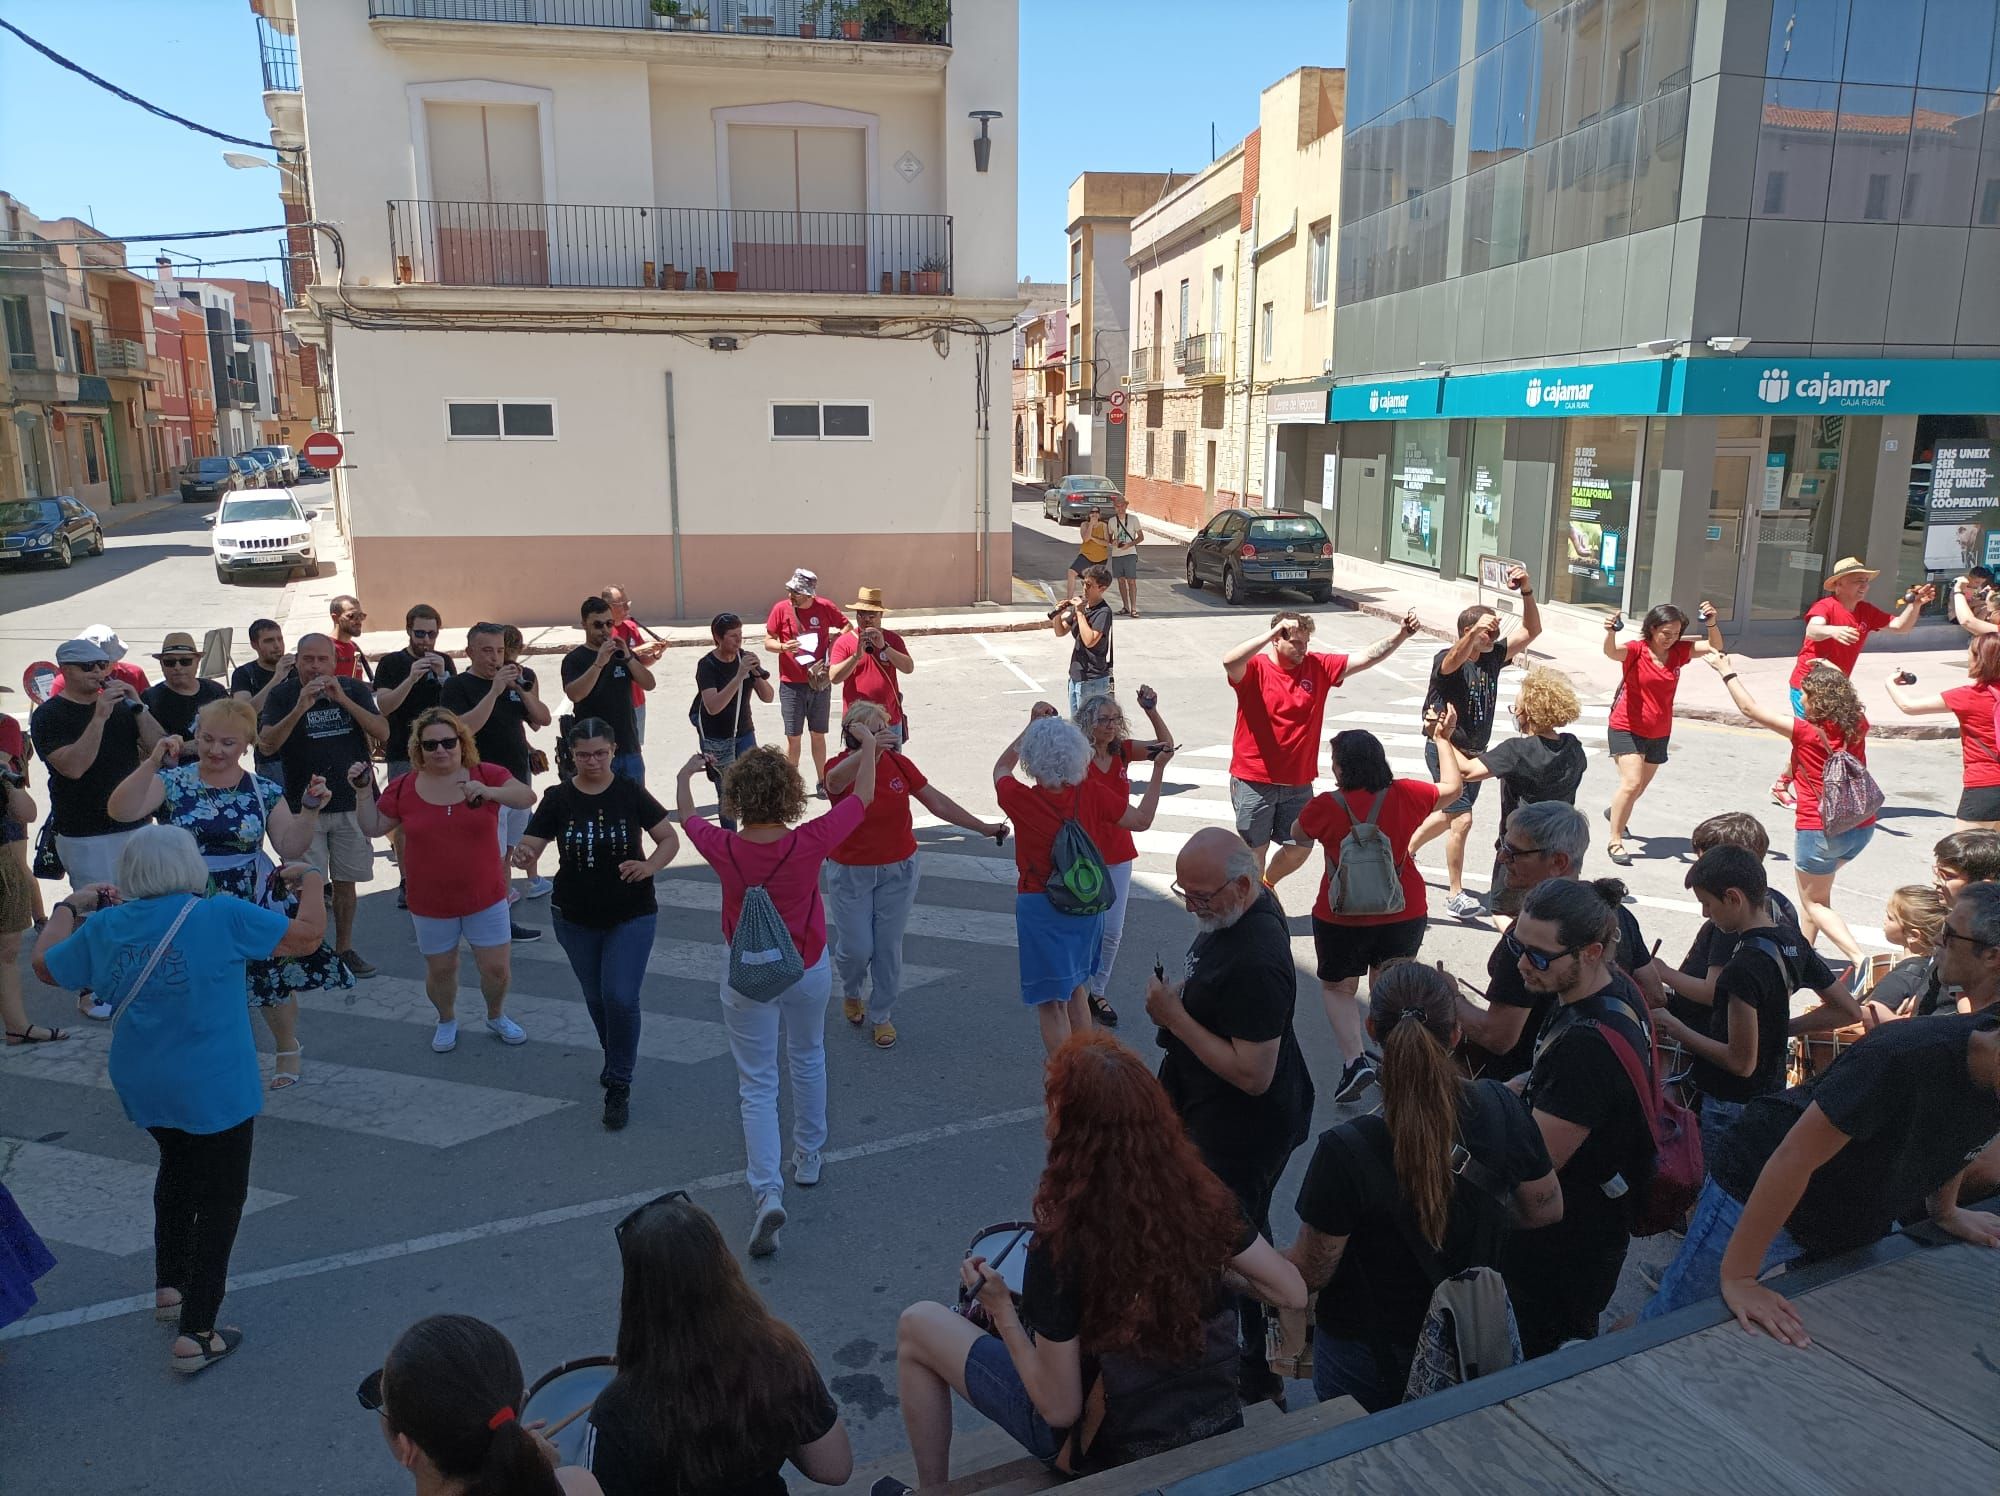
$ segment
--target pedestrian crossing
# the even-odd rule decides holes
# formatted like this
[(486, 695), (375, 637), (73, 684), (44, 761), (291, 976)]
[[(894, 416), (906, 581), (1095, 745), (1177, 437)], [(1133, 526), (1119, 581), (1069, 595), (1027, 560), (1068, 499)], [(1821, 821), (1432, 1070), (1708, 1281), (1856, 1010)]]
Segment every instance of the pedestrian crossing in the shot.
[[(0, 1136), (0, 1175), (45, 1239), (124, 1257), (153, 1246), (152, 1200), (156, 1169), (151, 1163), (142, 1164), (33, 1141)], [(243, 1209), (247, 1215), (289, 1202), (293, 1196), (252, 1186)]]

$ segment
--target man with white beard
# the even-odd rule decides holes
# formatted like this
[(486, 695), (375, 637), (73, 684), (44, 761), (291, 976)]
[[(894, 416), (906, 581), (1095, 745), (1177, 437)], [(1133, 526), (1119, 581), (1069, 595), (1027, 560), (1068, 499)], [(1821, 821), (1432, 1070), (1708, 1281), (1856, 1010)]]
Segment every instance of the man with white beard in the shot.
[[(1270, 1199), (1292, 1153), (1309, 1135), (1315, 1091), (1294, 1030), (1297, 977), (1285, 915), (1274, 894), (1262, 885), (1256, 856), (1241, 836), (1220, 826), (1195, 832), (1178, 855), (1174, 889), (1200, 928), (1187, 952), (1180, 982), (1169, 982), (1157, 965), (1145, 1001), (1165, 1054), (1158, 1076), (1206, 1163), (1237, 1195), (1247, 1219), (1268, 1236)], [(1238, 1297), (1243, 1352), (1239, 1376), (1246, 1402), (1279, 1394), (1283, 1384), (1266, 1366), (1263, 1307), (1254, 1298)]]

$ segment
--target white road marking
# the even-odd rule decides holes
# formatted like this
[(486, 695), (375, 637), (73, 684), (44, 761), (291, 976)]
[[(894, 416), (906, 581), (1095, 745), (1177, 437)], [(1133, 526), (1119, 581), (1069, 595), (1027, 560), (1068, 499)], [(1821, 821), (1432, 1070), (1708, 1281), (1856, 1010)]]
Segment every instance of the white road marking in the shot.
[[(262, 1117), (266, 1122), (295, 1122), (437, 1148), (448, 1148), (574, 1105), (574, 1102), (417, 1074), (368, 1069), (315, 1060), (308, 1054), (300, 1084), (267, 1094)], [(31, 1055), (17, 1048), (6, 1062), (23, 1078), (112, 1090), (107, 1072), (108, 1038), (92, 1033), (61, 1044), (37, 1046)], [(461, 1036), (461, 1048), (498, 1042), (471, 1024)], [(426, 1047), (420, 1057), (441, 1067), (463, 1062), (459, 1055), (432, 1055)]]
[[(367, 1265), (585, 1219), (627, 1212), (663, 1193), (658, 1186), (620, 1195), (521, 1215), (233, 1275), (226, 1290), (233, 1293)], [(825, 1151), (823, 1160), (830, 1165), (919, 1147), (951, 1138), (1044, 1119), (1044, 1107), (1035, 1105)], [(149, 1293), (33, 1316), (0, 1328), (0, 1340), (19, 1339), (152, 1310), (154, 1297)], [(693, 1195), (744, 1184), (743, 1170), (712, 1174), (676, 1185)]]
[[(712, 985), (719, 984), (726, 970), (727, 946), (721, 943), (657, 937), (647, 960), (647, 973)], [(907, 963), (903, 969), (903, 988), (908, 990), (934, 983), (952, 974), (947, 969)], [(560, 945), (544, 942), (514, 946), (514, 957), (544, 962), (568, 964)], [(645, 1021), (648, 1026), (656, 1022), (691, 1024), (696, 1020), (674, 1019), (648, 1012)], [(726, 1029), (719, 1023), (701, 1025), (714, 1028), (721, 1046), (716, 1052), (727, 1053)], [(461, 990), (460, 1011), (464, 1011), (465, 996)], [(508, 1000), (511, 1013), (515, 999), (511, 993)], [(655, 1057), (673, 1059), (672, 1054)]]
[[(1016, 925), (1011, 909), (1004, 913), (927, 904), (920, 900), (912, 911), (907, 930), (909, 936), (986, 944), (1013, 949), (1016, 945)], [(721, 907), (721, 887), (712, 881), (666, 879), (655, 885), (661, 902), (678, 908), (719, 911)], [(1181, 841), (1175, 840), (1176, 851)]]
[[(128, 1256), (153, 1246), (153, 1197), (155, 1166), (24, 1140), (0, 1137), (0, 1177), (42, 1237), (110, 1255)], [(289, 1202), (294, 1196), (252, 1187), (243, 1206), (245, 1215)]]
[(1044, 689), (1040, 684), (1027, 674), (1003, 651), (995, 646), (984, 634), (974, 636), (976, 640), (990, 655), (1004, 666), (1031, 691), (1040, 692)]

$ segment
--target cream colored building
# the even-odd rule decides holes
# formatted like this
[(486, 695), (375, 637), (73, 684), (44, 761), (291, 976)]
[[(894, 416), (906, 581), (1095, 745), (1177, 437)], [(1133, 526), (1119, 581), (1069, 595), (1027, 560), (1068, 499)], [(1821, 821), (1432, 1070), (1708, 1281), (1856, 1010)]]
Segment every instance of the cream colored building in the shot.
[(1007, 596), (1010, 572), (1008, 377), (1015, 278), (1017, 15), (1013, 0), (960, 1), (942, 32), (899, 24), (859, 38), (802, 34), (797, 0), (711, 0), (702, 19), (657, 17), (642, 0), (569, 0), (557, 25), (515, 0), (392, 0), (301, 6), (257, 0), (259, 15), (296, 43), (297, 96), (265, 79), (275, 138), (302, 126), (306, 152), (301, 197), (324, 230), (293, 325), (331, 352), (335, 412), (351, 470), (338, 475), (358, 592), (386, 611), (425, 597), (453, 620), (575, 621), (580, 600), (617, 578), (653, 616), (703, 617), (723, 608), (763, 612), (794, 565), (810, 566), (843, 600), (860, 584), (880, 586), (899, 609)]

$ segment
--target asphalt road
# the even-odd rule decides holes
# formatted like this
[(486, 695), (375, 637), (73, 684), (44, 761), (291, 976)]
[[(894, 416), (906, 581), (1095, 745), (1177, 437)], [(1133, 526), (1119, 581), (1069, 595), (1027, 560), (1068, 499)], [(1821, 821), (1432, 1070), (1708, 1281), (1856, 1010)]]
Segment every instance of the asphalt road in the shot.
[[(607, 1136), (597, 1122), (596, 1051), (576, 986), (552, 939), (516, 948), (513, 1010), (531, 1042), (507, 1049), (470, 1025), (454, 1054), (432, 1055), (418, 958), (385, 861), (364, 893), (357, 943), (383, 975), (305, 1006), (303, 1084), (270, 1097), (257, 1129), (252, 1206), (239, 1237), (225, 1318), (249, 1335), (237, 1358), (185, 1383), (164, 1365), (170, 1331), (149, 1318), (151, 1142), (125, 1121), (102, 1078), (107, 1036), (96, 1024), (67, 1044), (0, 1051), (0, 1171), (59, 1256), (35, 1316), (0, 1332), (0, 1489), (179, 1496), (223, 1490), (361, 1496), (408, 1490), (351, 1390), (407, 1322), (444, 1309), (482, 1314), (510, 1334), (531, 1377), (565, 1359), (610, 1349), (619, 1292), (612, 1224), (641, 1199), (685, 1186), (739, 1243), (750, 1226), (734, 1082), (715, 1005), (720, 956), (716, 882), (686, 850), (662, 878), (660, 937), (644, 993), (647, 1025), (628, 1131)], [(788, 1191), (782, 1251), (748, 1266), (752, 1280), (816, 1351), (866, 1466), (903, 1448), (892, 1357), (897, 1312), (912, 1299), (949, 1295), (965, 1245), (982, 1226), (1024, 1216), (1041, 1159), (1040, 1042), (1014, 988), (1011, 860), (949, 828), (927, 828), (898, 1048), (881, 1054), (832, 1010), (828, 1032), (832, 1135), (823, 1185)], [(1226, 823), (1231, 697), (1216, 659), (1260, 618), (1200, 596), (1146, 618), (1117, 626), (1121, 692), (1152, 682), (1183, 749), (1142, 852), (1114, 997), (1128, 1042), (1154, 1053), (1139, 994), (1156, 954), (1171, 965), (1193, 928), (1166, 892), (1179, 842), (1202, 824)], [(991, 763), (1039, 698), (1061, 701), (1068, 645), (1048, 634), (989, 634), (914, 640), (911, 757), (966, 806), (992, 813)], [(28, 582), (34, 601), (9, 607), (7, 646), (100, 619), (144, 640), (218, 605), (239, 625), (278, 590), (217, 589), (191, 510), (113, 538), (110, 557)], [(1633, 818), (1650, 855), (1625, 873), (1647, 934), (1677, 957), (1699, 920), (1683, 881), (1686, 828), (1723, 807), (1758, 812), (1788, 850), (1790, 823), (1764, 796), (1784, 750), (1770, 734), (1682, 723), (1671, 762)], [(1859, 928), (1876, 927), (1889, 889), (1927, 875), (1929, 844), (1951, 826), (1956, 747), (1883, 742), (1870, 757), (1896, 802), (1873, 846), (1842, 880), (1837, 902)], [(1400, 772), (1420, 774), (1416, 712), (1432, 646), (1420, 639), (1338, 692), (1327, 725), (1379, 732)], [(1305, 874), (1285, 888), (1302, 975), (1297, 1027), (1322, 1095), (1319, 1128), (1345, 1114), (1325, 1101), (1339, 1068), (1312, 971)], [(664, 796), (690, 743), (676, 719), (698, 654), (676, 649), (662, 661), (648, 753), (652, 788)], [(1423, 954), (1477, 980), (1495, 933), (1436, 918)], [(1581, 733), (1593, 755), (1579, 803), (1596, 819), (1611, 785), (1598, 702)], [(1319, 630), (1323, 648), (1355, 650), (1387, 630), (1378, 620), (1329, 612)], [(27, 977), (31, 1018), (73, 1024), (69, 1000)], [(1148, 547), (1149, 587), (1175, 588), (1179, 547)], [(1278, 1194), (1276, 1237), (1289, 1241), (1303, 1149)], [(1639, 1301), (1638, 1264), (1663, 1258), (1666, 1242), (1637, 1247), (1616, 1307)], [(1472, 846), (1490, 847), (1498, 812), (1492, 795), (1481, 800)], [(1039, 544), (1017, 530), (1017, 573), (1044, 572)], [(546, 905), (523, 903), (520, 918), (545, 926)], [(1437, 845), (1419, 859), (1441, 884)]]

